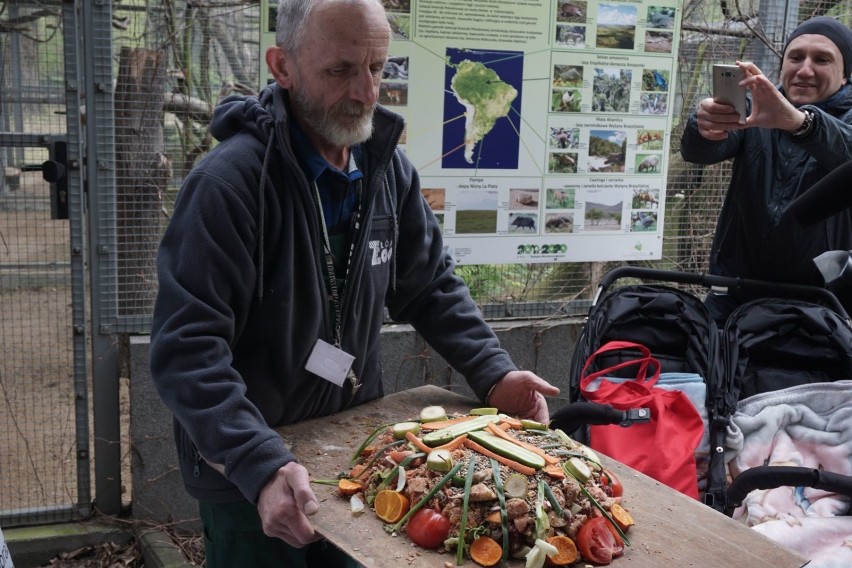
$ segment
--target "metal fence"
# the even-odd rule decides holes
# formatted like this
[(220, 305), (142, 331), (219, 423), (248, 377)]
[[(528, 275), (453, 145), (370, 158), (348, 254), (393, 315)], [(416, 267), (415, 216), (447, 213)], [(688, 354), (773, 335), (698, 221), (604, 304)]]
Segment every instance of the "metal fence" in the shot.
[[(148, 331), (155, 286), (153, 261), (159, 236), (183, 176), (214, 144), (207, 127), (213, 104), (227, 94), (257, 89), (261, 16), (258, 3), (223, 0), (181, 3), (171, 1), (6, 0), (0, 7), (0, 264), (0, 525), (6, 526), (87, 516), (92, 505), (111, 513), (130, 500), (126, 434), (119, 342), (125, 333)], [(761, 3), (696, 0), (685, 3), (667, 192), (663, 259), (645, 264), (658, 268), (704, 272), (730, 165), (700, 167), (681, 162), (678, 152), (679, 130), (695, 101), (709, 93), (709, 69), (712, 63), (752, 58), (767, 72), (777, 71), (777, 51), (794, 23), (814, 14), (845, 15), (843, 4), (768, 1)], [(583, 315), (601, 276), (617, 263), (459, 266), (488, 318)]]

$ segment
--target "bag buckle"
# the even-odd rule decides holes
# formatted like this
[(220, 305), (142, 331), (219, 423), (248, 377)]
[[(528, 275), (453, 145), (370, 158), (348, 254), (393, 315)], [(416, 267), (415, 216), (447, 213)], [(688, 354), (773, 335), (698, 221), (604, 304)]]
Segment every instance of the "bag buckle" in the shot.
[(650, 421), (651, 417), (650, 408), (632, 408), (622, 412), (622, 417), (619, 423), (620, 427), (628, 427), (636, 423), (646, 423)]

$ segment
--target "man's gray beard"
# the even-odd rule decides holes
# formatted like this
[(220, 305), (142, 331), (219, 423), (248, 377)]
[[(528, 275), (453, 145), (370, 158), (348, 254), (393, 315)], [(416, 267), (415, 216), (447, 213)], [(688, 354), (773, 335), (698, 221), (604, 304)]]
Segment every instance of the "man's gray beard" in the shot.
[[(333, 106), (328, 112), (324, 112), (300, 91), (295, 90), (291, 93), (293, 107), (297, 115), (313, 130), (329, 143), (338, 147), (349, 147), (367, 140), (371, 137), (373, 127), (372, 120), (375, 108), (370, 106), (367, 113), (363, 114), (363, 105), (350, 101), (342, 101)], [(356, 116), (354, 124), (350, 121)]]

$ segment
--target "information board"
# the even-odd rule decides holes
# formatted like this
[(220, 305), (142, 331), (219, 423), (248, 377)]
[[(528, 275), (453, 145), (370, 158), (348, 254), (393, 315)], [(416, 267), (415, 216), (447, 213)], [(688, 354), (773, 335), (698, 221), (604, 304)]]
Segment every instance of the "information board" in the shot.
[[(406, 128), (400, 143), (420, 173), (422, 192), (441, 223), (445, 244), (458, 264), (474, 264), (659, 259), (662, 254), (665, 194), (681, 12), (680, 0), (585, 1), (576, 0), (383, 0), (394, 35), (381, 86), (379, 102), (406, 118)], [(260, 49), (274, 44), (274, 4), (264, 10), (266, 36)]]

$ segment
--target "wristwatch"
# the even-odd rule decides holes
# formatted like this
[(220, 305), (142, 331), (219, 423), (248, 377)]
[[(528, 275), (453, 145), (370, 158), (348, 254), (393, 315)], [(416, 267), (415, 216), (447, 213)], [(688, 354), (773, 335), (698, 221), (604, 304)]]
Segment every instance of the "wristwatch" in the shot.
[(803, 138), (812, 131), (814, 124), (814, 115), (812, 111), (805, 109), (801, 109), (805, 116), (803, 123), (796, 129), (788, 131), (791, 136), (795, 138)]

